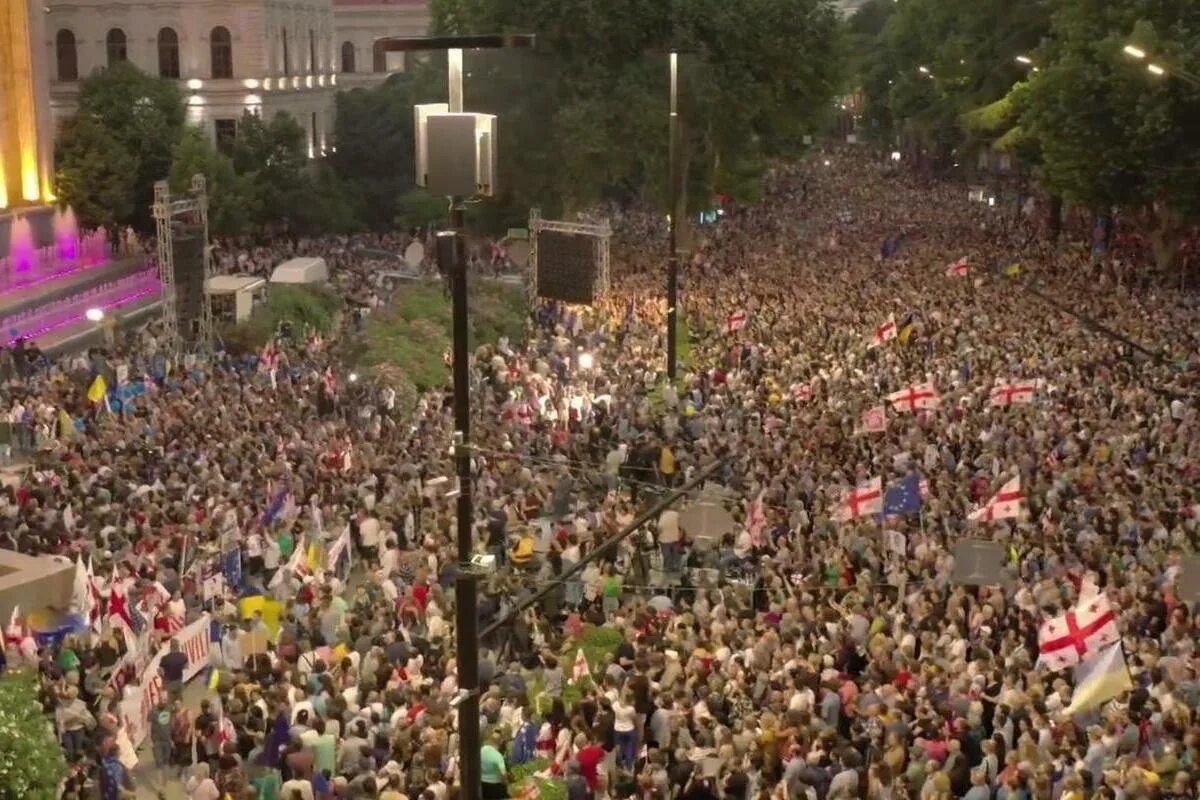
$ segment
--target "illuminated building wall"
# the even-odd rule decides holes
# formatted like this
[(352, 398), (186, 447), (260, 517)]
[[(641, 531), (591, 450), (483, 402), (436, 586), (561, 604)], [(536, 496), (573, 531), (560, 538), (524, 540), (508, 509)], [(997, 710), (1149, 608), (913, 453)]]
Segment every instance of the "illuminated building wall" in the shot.
[(51, 200), (51, 183), (48, 84), (43, 48), (33, 46), (42, 39), (42, 7), (27, 0), (3, 0), (0, 4), (0, 209), (41, 203)]

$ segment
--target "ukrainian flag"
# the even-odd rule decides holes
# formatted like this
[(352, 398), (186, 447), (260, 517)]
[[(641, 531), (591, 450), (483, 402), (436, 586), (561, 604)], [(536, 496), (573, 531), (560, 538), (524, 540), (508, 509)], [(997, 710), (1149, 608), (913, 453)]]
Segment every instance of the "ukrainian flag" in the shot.
[(98, 403), (102, 401), (107, 393), (107, 384), (103, 376), (98, 374), (93, 381), (87, 392), (87, 398), (94, 403)]
[(909, 312), (901, 322), (899, 326), (897, 338), (901, 345), (908, 345), (914, 332), (915, 312)]
[(1133, 688), (1133, 682), (1124, 658), (1122, 645), (1119, 643), (1104, 650), (1094, 658), (1080, 664), (1075, 669), (1076, 686), (1070, 704), (1064, 711), (1068, 714), (1076, 714), (1098, 706), (1107, 700), (1117, 697)]

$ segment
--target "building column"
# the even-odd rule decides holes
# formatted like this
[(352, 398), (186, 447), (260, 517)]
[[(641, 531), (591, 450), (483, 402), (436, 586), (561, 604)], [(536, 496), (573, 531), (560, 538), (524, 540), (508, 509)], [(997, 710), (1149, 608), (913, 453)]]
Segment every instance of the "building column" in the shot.
[(43, 197), (43, 176), (46, 166), (46, 153), (40, 141), (38, 111), (35, 96), (32, 42), (28, 0), (0, 3), (0, 93), (4, 107), (0, 113), (0, 199), (2, 206), (40, 202)]

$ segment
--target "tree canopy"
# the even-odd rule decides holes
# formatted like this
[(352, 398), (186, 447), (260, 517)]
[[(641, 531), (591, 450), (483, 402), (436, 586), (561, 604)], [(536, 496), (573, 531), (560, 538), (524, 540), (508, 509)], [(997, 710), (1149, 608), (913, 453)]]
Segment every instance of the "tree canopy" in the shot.
[[(1157, 260), (1164, 266), (1173, 258), (1175, 242), (1186, 224), (1200, 218), (1200, 197), (1193, 167), (1200, 152), (1200, 83), (1193, 77), (1200, 72), (1200, 4), (1186, 0), (1131, 0), (1117, 4), (1103, 0), (985, 0), (870, 0), (861, 21), (851, 20), (851, 30), (867, 42), (874, 33), (874, 45), (858, 65), (869, 128), (891, 143), (895, 138), (930, 151), (943, 168), (983, 146), (1013, 152), (1051, 194), (1103, 215), (1118, 207), (1151, 220)], [(1141, 49), (1165, 73), (1157, 76), (1123, 50), (1130, 43)]]
[[(496, 228), (522, 220), (528, 207), (538, 205), (550, 216), (581, 208), (605, 198), (640, 198), (663, 202), (666, 193), (669, 93), (668, 50), (679, 48), (679, 91), (691, 198), (699, 205), (718, 191), (742, 198), (756, 197), (770, 159), (798, 155), (806, 135), (815, 133), (829, 117), (842, 72), (839, 19), (829, 0), (745, 0), (736, 4), (711, 0), (609, 0), (601, 4), (576, 0), (433, 0), (433, 33), (532, 32), (539, 37), (534, 51), (467, 51), (465, 67), (465, 108), (499, 115), (499, 197), (478, 211), (495, 216)], [(445, 99), (444, 56), (430, 56), (408, 75), (371, 90), (341, 95), (334, 162), (342, 176), (385, 197), (387, 211), (412, 184), (412, 104)], [(379, 182), (383, 174), (399, 179), (389, 194)]]
[(63, 122), (56, 145), (57, 193), (62, 202), (73, 206), (83, 226), (115, 228), (130, 225), (145, 232), (154, 229), (150, 211), (154, 182), (167, 178), (174, 193), (184, 192), (197, 172), (208, 178), (211, 232), (219, 236), (282, 228), (301, 234), (353, 231), (361, 226), (357, 215), (362, 206), (351, 191), (326, 164), (310, 159), (306, 133), (296, 120), (283, 112), (266, 119), (247, 111), (238, 122), (238, 133), (229, 156), (217, 151), (208, 132), (187, 125), (183, 98), (174, 82), (150, 76), (123, 61), (90, 76), (82, 82), (78, 112)]

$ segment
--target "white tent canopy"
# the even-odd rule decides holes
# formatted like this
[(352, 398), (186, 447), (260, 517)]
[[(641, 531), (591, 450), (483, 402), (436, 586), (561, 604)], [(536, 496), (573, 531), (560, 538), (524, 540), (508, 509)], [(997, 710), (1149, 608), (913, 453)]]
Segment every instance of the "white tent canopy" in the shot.
[(329, 278), (329, 271), (324, 259), (317, 257), (303, 257), (291, 259), (278, 265), (273, 271), (270, 278), (270, 283), (304, 284), (321, 283), (327, 282)]

